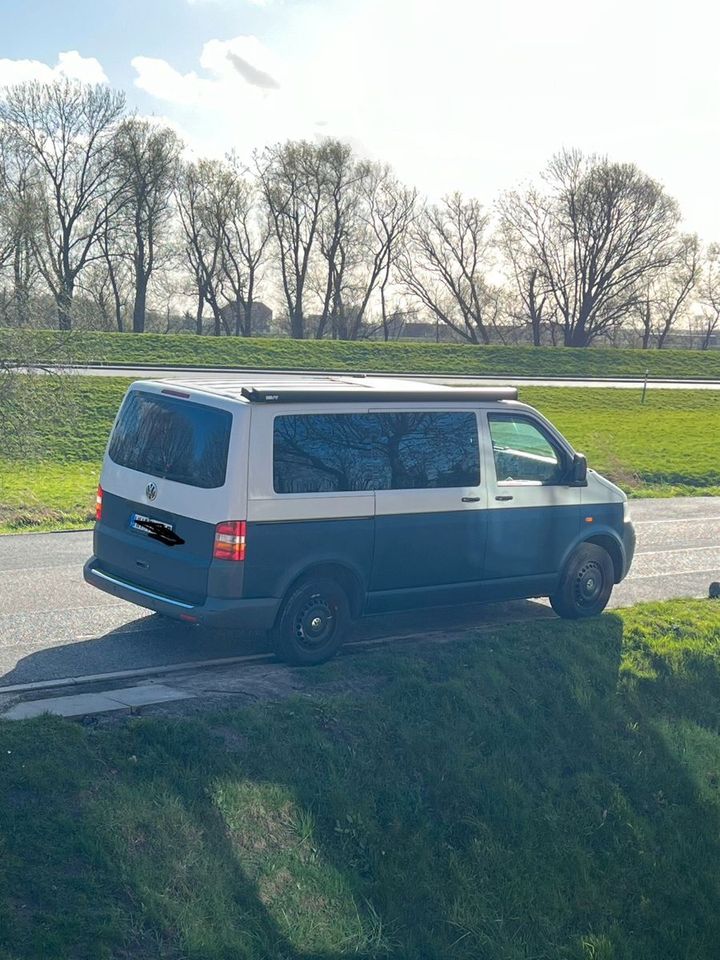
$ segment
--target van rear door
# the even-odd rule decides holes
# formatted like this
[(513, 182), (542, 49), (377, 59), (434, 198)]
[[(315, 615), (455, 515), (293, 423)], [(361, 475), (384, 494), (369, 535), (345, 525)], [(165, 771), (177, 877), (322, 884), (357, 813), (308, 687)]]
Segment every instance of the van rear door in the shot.
[(215, 524), (230, 519), (242, 519), (227, 483), (234, 413), (210, 399), (167, 387), (135, 385), (125, 397), (108, 446), (101, 482), (103, 490), (102, 516), (95, 528), (94, 551), (102, 569), (111, 575), (163, 595), (196, 604), (207, 597), (208, 572), (213, 559)]

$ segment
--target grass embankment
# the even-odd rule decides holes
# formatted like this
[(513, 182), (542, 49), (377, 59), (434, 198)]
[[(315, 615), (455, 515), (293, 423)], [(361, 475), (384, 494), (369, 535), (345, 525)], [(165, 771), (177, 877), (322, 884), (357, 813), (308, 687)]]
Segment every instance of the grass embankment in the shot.
[[(720, 351), (659, 350), (649, 351), (614, 348), (570, 349), (492, 345), (485, 347), (469, 345), (390, 342), (294, 341), (290, 339), (259, 338), (255, 339), (199, 337), (193, 335), (123, 334), (81, 332), (70, 334), (47, 331), (31, 331), (23, 334), (27, 339), (30, 356), (49, 361), (70, 356), (77, 362), (146, 363), (181, 365), (232, 365), (255, 368), (307, 369), (482, 375), (530, 376), (607, 377), (619, 376), (642, 377), (648, 370), (651, 376), (678, 378), (720, 378)], [(0, 356), (18, 350), (18, 332), (0, 331)]]
[[(716, 392), (649, 390), (645, 405), (639, 404), (640, 391), (625, 390), (553, 388), (523, 388), (520, 397), (545, 413), (580, 451), (586, 452), (590, 463), (633, 495), (652, 496), (720, 494), (720, 401)], [(86, 527), (93, 514), (94, 497), (101, 460), (110, 427), (129, 380), (117, 378), (75, 378), (63, 387), (63, 409), (32, 424), (31, 447), (42, 452), (37, 461), (0, 459), (0, 532)], [(38, 380), (35, 390), (57, 390), (57, 385)]]
[[(441, 646), (387, 649), (336, 661), (309, 675), (314, 695), (188, 720), (142, 719), (93, 728), (49, 719), (0, 725), (0, 955), (5, 960), (72, 960), (179, 958), (190, 960), (335, 960), (346, 956), (400, 960), (604, 960), (715, 959), (720, 938), (720, 636), (717, 607), (709, 600), (633, 608), (582, 624), (547, 621), (502, 628)], [(330, 695), (339, 686), (363, 693)]]

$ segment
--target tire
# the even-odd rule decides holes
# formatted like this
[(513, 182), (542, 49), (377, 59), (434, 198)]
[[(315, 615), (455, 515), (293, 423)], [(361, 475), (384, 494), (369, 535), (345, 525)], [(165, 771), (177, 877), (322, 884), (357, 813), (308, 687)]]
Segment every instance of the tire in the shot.
[(614, 567), (609, 554), (599, 546), (592, 544), (582, 544), (571, 556), (563, 573), (557, 591), (549, 597), (552, 608), (561, 617), (567, 619), (580, 619), (599, 615), (605, 608), (611, 595), (614, 583)]
[(313, 665), (322, 663), (334, 656), (344, 641), (351, 622), (349, 602), (346, 592), (338, 582), (327, 576), (309, 577), (303, 579), (293, 586), (284, 600), (272, 634), (273, 647), (278, 658), (294, 665)]

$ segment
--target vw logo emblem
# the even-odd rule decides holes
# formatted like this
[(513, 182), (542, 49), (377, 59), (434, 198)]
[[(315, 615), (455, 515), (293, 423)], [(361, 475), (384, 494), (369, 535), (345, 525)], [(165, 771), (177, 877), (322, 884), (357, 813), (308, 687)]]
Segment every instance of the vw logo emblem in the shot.
[(147, 484), (145, 491), (146, 496), (149, 501), (153, 501), (156, 499), (158, 491), (157, 486), (153, 481)]

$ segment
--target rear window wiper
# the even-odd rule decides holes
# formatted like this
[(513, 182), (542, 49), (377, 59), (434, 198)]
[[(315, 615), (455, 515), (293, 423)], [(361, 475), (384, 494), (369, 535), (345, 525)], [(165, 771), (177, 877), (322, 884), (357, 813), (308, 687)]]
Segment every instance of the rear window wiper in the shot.
[(158, 521), (137, 518), (136, 525), (147, 529), (151, 538), (170, 546), (180, 545), (185, 543), (184, 539), (180, 538), (175, 532), (171, 530), (164, 524)]

